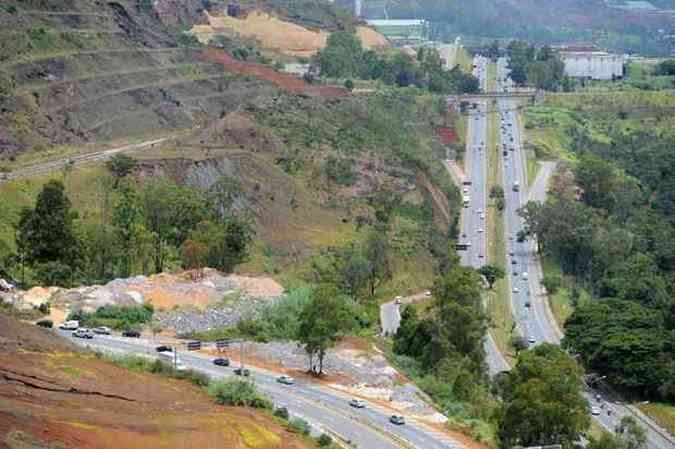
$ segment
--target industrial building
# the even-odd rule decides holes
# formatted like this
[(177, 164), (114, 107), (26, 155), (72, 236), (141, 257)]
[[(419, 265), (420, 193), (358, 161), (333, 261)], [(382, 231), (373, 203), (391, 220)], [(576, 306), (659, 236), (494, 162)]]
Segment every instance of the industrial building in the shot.
[(418, 44), (427, 41), (429, 36), (429, 21), (418, 19), (413, 20), (368, 20), (367, 23), (374, 28), (381, 34), (388, 38), (393, 44)]
[(560, 49), (560, 55), (565, 67), (565, 74), (572, 77), (599, 80), (612, 80), (624, 77), (624, 57), (621, 55), (612, 54), (602, 50), (594, 46), (567, 46)]

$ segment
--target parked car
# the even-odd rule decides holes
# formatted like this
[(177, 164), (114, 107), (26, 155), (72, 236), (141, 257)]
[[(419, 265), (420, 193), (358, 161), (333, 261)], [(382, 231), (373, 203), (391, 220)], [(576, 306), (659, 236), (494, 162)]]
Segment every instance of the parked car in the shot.
[(94, 333), (104, 335), (110, 335), (111, 333), (111, 329), (108, 327), (104, 326), (100, 326), (93, 329), (93, 331)]
[(156, 352), (173, 352), (173, 351), (172, 347), (165, 345), (160, 345), (155, 348)]
[(403, 416), (399, 415), (391, 415), (389, 419), (390, 422), (397, 425), (404, 425), (405, 423), (405, 419)]
[(277, 378), (277, 382), (280, 383), (287, 385), (293, 385), (294, 383), (294, 379), (291, 377), (286, 375), (282, 375), (278, 377)]
[(217, 358), (213, 360), (213, 364), (219, 366), (229, 366), (230, 364), (230, 360), (227, 358)]
[(79, 328), (72, 333), (73, 337), (81, 338), (86, 339), (92, 339), (94, 336), (93, 332), (90, 329), (86, 328)]
[(365, 401), (360, 399), (355, 398), (351, 400), (350, 399), (349, 405), (355, 408), (364, 408), (367, 406), (366, 405)]
[(135, 330), (127, 329), (128, 330), (124, 330), (122, 334), (123, 337), (136, 338), (140, 338), (140, 332), (139, 332)]
[(250, 376), (250, 370), (247, 368), (243, 368), (239, 367), (239, 368), (234, 369), (234, 373), (237, 375), (246, 377)]

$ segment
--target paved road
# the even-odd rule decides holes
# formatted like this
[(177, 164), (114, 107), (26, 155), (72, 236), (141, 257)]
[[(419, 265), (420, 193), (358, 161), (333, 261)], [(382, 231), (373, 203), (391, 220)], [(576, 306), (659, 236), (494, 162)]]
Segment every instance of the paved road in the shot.
[[(302, 417), (316, 427), (328, 430), (345, 440), (354, 442), (360, 449), (387, 449), (420, 448), (458, 449), (463, 447), (460, 443), (414, 419), (408, 419), (406, 425), (398, 426), (389, 423), (388, 418), (392, 412), (384, 407), (372, 404), (363, 409), (354, 409), (348, 405), (349, 396), (333, 390), (305, 380), (296, 380), (296, 384), (291, 386), (283, 385), (276, 382), (277, 373), (249, 367), (252, 373), (252, 378), (260, 390), (272, 398), (276, 405), (287, 407), (292, 415)], [(76, 344), (89, 345), (92, 349), (111, 352), (133, 354), (155, 357), (154, 343), (149, 340), (97, 335), (91, 340), (72, 339)], [(185, 366), (215, 377), (225, 377), (234, 376), (231, 368), (215, 367), (208, 356), (196, 353), (179, 352), (179, 357)], [(59, 333), (69, 338), (70, 332), (60, 330)]]
[(114, 155), (119, 153), (138, 150), (143, 148), (150, 147), (163, 142), (168, 138), (162, 138), (136, 144), (132, 144), (101, 151), (71, 156), (62, 158), (52, 161), (41, 163), (18, 169), (14, 171), (0, 175), (0, 182), (30, 177), (59, 170), (63, 169), (66, 165), (71, 163), (75, 165), (87, 162), (106, 160)]
[[(549, 164), (542, 166), (542, 176), (534, 183), (532, 194), (528, 195), (526, 168), (521, 136), (516, 115), (515, 100), (501, 99), (498, 103), (500, 114), (500, 134), (502, 146), (500, 152), (506, 149), (508, 155), (502, 158), (503, 175), (506, 203), (504, 220), (509, 264), (507, 269), (510, 286), (513, 315), (521, 334), (532, 344), (537, 344), (542, 341), (559, 344), (562, 336), (548, 304), (547, 297), (542, 294), (541, 283), (542, 274), (540, 262), (536, 254), (533, 241), (517, 242), (517, 234), (524, 226), (516, 211), (530, 199), (541, 201), (545, 199), (546, 182), (554, 166)], [(649, 449), (675, 449), (675, 441), (661, 429), (659, 429), (643, 415), (622, 404), (615, 403), (608, 406), (614, 411), (610, 417), (603, 409), (601, 415), (593, 417), (606, 429), (613, 431), (622, 416), (634, 415), (647, 431)], [(507, 62), (505, 58), (498, 60), (497, 75), (497, 90), (510, 90), (511, 80), (503, 81), (508, 75)], [(585, 394), (591, 405), (600, 405), (594, 398), (598, 392), (589, 389)], [(513, 187), (516, 182), (520, 184), (517, 192)]]

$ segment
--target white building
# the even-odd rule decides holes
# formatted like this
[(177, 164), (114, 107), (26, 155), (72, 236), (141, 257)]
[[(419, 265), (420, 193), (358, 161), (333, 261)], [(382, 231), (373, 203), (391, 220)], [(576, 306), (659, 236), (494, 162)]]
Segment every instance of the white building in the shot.
[(621, 55), (611, 54), (594, 47), (563, 47), (560, 52), (561, 58), (565, 65), (565, 74), (572, 77), (593, 79), (598, 80), (610, 80), (623, 77), (624, 72), (624, 57)]

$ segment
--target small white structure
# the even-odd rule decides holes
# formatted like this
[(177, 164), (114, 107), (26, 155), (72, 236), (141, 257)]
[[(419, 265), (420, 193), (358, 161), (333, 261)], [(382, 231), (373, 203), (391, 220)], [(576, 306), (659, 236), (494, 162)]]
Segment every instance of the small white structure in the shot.
[(592, 46), (571, 46), (561, 48), (560, 53), (561, 58), (565, 65), (565, 74), (572, 77), (600, 80), (611, 80), (623, 77), (624, 71), (624, 57), (621, 55), (611, 54)]

